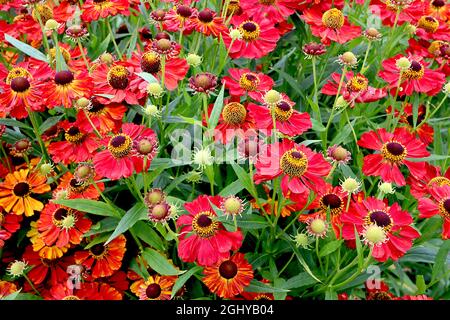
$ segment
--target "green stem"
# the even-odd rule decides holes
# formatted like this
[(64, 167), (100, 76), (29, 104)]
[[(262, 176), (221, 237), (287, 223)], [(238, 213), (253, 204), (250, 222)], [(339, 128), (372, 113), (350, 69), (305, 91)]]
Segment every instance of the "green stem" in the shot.
[(49, 49), (50, 50), (48, 42), (44, 24), (43, 24), (41, 16), (37, 8), (37, 5), (34, 6), (34, 11), (38, 20), (41, 30), (43, 36), (42, 36), (44, 47), (46, 51), (46, 53), (49, 53)]
[(90, 72), (90, 69), (89, 64), (86, 57), (83, 49), (84, 49), (82, 45), (80, 40), (78, 38), (77, 40), (77, 44), (79, 48), (81, 54), (85, 64), (88, 72)]
[(208, 105), (207, 96), (206, 94), (202, 94), (203, 108), (204, 113), (205, 117), (205, 119), (208, 129), (209, 127), (209, 122), (208, 109)]
[(317, 103), (318, 102), (317, 97), (317, 82), (316, 67), (315, 58), (313, 55), (312, 60), (312, 68), (313, 72), (314, 88), (314, 92), (313, 101)]
[(109, 18), (106, 18), (106, 24), (109, 32), (111, 36), (112, 41), (119, 60), (122, 58), (120, 50), (115, 39), (115, 36), (112, 30)]
[(434, 116), (443, 104), (447, 98), (449, 94), (446, 94), (439, 104), (433, 111), (429, 116), (425, 117), (425, 118), (421, 123), (417, 125), (416, 130), (422, 126), (426, 121)]
[(280, 277), (285, 270), (292, 261), (295, 256), (295, 253), (292, 253), (291, 257), (278, 274), (278, 277)]
[(45, 161), (47, 161), (49, 158), (45, 145), (40, 134), (38, 125), (37, 124), (34, 112), (27, 106), (26, 109), (28, 113), (33, 129), (41, 149), (42, 155)]
[(102, 138), (102, 136), (97, 129), (90, 118), (88, 113), (84, 108), (83, 111), (84, 113), (86, 118), (90, 124), (94, 131), (96, 135), (100, 138)]
[(364, 59), (362, 65), (360, 73), (363, 74), (366, 70), (365, 71), (365, 66), (368, 56), (368, 54), (370, 50), (372, 42), (370, 41), (369, 41), (366, 51)]
[(23, 276), (29, 284), (35, 293), (40, 297), (41, 295), (38, 290), (37, 290), (32, 282), (26, 274), (24, 272)]

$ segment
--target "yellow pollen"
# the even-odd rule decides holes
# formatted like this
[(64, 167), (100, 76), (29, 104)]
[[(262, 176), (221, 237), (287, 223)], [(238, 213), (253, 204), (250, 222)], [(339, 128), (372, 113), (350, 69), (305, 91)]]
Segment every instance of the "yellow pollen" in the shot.
[(48, 6), (44, 4), (37, 4), (35, 8), (34, 10), (33, 8), (32, 15), (33, 19), (37, 22), (39, 21), (38, 14), (43, 24), (45, 25), (45, 24), (48, 20), (53, 18), (53, 13), (52, 9)]
[(423, 16), (419, 19), (418, 23), (418, 27), (423, 29), (427, 32), (429, 33), (433, 33), (436, 32), (439, 27), (439, 21), (433, 17), (429, 16)]
[(347, 84), (347, 90), (355, 92), (366, 91), (368, 87), (368, 79), (363, 76), (359, 75), (356, 75), (349, 80)]
[(214, 236), (218, 228), (219, 224), (215, 216), (209, 211), (204, 211), (195, 215), (192, 221), (192, 227), (195, 233), (199, 236), (203, 238), (208, 238)]
[(248, 20), (240, 24), (239, 28), (238, 28), (242, 35), (242, 39), (248, 42), (252, 41), (256, 39), (260, 36), (260, 28), (258, 24), (252, 21)]
[(286, 102), (282, 101), (282, 102), (270, 107), (275, 116), (276, 120), (282, 122), (289, 120), (293, 113), (293, 109)]
[(244, 73), (240, 78), (239, 83), (240, 87), (245, 90), (248, 91), (254, 91), (257, 89), (260, 82), (260, 81), (257, 75), (253, 73)]
[(21, 77), (26, 78), (32, 78), (32, 77), (29, 71), (24, 68), (20, 67), (16, 67), (9, 71), (9, 72), (6, 79), (6, 84), (10, 85), (12, 80), (15, 78)]
[[(59, 47), (61, 54), (63, 57), (66, 63), (67, 63), (70, 61), (71, 57), (70, 52), (66, 49), (62, 47)], [(52, 65), (56, 63), (56, 48), (51, 48), (48, 53), (49, 56), (51, 61), (52, 61)]]
[(322, 15), (322, 21), (323, 25), (329, 28), (338, 29), (340, 29), (344, 24), (344, 15), (339, 9), (333, 8), (328, 10)]
[(108, 145), (108, 149), (115, 158), (122, 158), (128, 155), (132, 147), (132, 142), (131, 138), (127, 135), (122, 133), (114, 136), (111, 138)]
[(431, 179), (428, 184), (428, 187), (435, 186), (440, 186), (438, 187), (445, 186), (450, 186), (450, 179), (447, 178), (442, 176), (438, 176)]
[(222, 112), (222, 116), (224, 120), (227, 124), (233, 125), (237, 125), (242, 124), (245, 120), (247, 113), (245, 107), (241, 104), (237, 102), (232, 102), (225, 105)]
[(395, 141), (391, 141), (391, 142), (386, 143), (382, 146), (381, 153), (384, 159), (394, 163), (399, 163), (403, 161), (406, 157), (407, 153), (407, 149), (400, 143)]
[(111, 67), (109, 71), (108, 70), (107, 79), (108, 83), (115, 89), (125, 89), (128, 85), (129, 80), (128, 78), (130, 73), (129, 72), (125, 67), (120, 65), (116, 65), (116, 66)]
[(300, 177), (307, 171), (308, 165), (308, 160), (303, 152), (293, 148), (293, 149), (286, 151), (283, 155), (280, 160), (280, 167), (283, 172), (287, 175), (291, 177)]

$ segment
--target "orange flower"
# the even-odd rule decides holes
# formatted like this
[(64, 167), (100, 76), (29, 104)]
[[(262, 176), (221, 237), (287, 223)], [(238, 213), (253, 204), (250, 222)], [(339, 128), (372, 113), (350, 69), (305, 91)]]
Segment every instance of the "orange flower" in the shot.
[(253, 270), (251, 265), (245, 259), (243, 253), (237, 253), (229, 259), (223, 260), (214, 266), (206, 267), (203, 272), (205, 276), (202, 280), (210, 290), (212, 292), (223, 298), (231, 298), (243, 292), (244, 288), (248, 286), (253, 278)]
[(7, 296), (17, 291), (16, 285), (14, 283), (6, 281), (0, 281), (0, 298), (6, 297)]
[(163, 276), (155, 275), (153, 276), (149, 276), (146, 281), (141, 282), (139, 287), (136, 293), (140, 300), (171, 300), (172, 288), (174, 284), (178, 277), (170, 276)]
[(2, 206), (7, 213), (12, 212), (19, 216), (25, 213), (26, 216), (32, 216), (35, 210), (38, 211), (42, 210), (44, 206), (41, 202), (31, 197), (31, 193), (40, 194), (50, 191), (50, 185), (46, 184), (47, 179), (36, 172), (31, 173), (28, 169), (22, 169), (7, 175), (4, 182), (0, 184), (0, 206)]
[(32, 242), (33, 251), (38, 252), (39, 256), (44, 259), (53, 260), (61, 258), (68, 250), (71, 245), (69, 244), (60, 248), (55, 245), (51, 246), (47, 246), (45, 243), (41, 233), (40, 234), (37, 228), (38, 221), (30, 222), (31, 229), (27, 233), (27, 235), (30, 239), (31, 244)]
[(82, 264), (87, 270), (91, 271), (92, 276), (94, 279), (102, 277), (106, 277), (110, 276), (121, 267), (123, 257), (126, 250), (126, 240), (125, 236), (121, 235), (116, 238), (106, 245), (100, 243), (93, 246), (88, 250), (79, 251), (75, 253), (74, 257), (77, 264)]

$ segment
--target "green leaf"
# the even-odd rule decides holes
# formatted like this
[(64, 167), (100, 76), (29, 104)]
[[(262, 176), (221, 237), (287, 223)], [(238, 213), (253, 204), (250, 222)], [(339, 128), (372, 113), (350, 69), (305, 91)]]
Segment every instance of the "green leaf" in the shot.
[(0, 300), (18, 300), (17, 298), (20, 293), (21, 289), (19, 289), (19, 290), (12, 293), (6, 296), (1, 297)]
[(307, 272), (303, 272), (289, 279), (284, 283), (283, 288), (288, 289), (293, 289), (300, 288), (309, 287), (317, 283), (317, 281), (310, 276)]
[(319, 253), (319, 256), (322, 257), (326, 256), (332, 253), (338, 249), (342, 244), (342, 240), (337, 240), (326, 243), (323, 247), (322, 247)]
[(355, 226), (354, 228), (355, 240), (358, 257), (358, 265), (359, 269), (361, 269), (363, 265), (364, 261), (364, 256), (361, 242), (359, 234)]
[(281, 292), (285, 293), (291, 291), (283, 288), (275, 288), (259, 281), (253, 279), (250, 283), (245, 289), (246, 292), (265, 293), (274, 293)]
[(111, 36), (109, 33), (106, 37), (95, 50), (92, 55), (92, 61), (94, 60), (107, 50), (109, 44), (111, 40)]
[[(245, 230), (249, 230), (262, 229), (268, 226), (266, 219), (261, 216), (253, 214), (245, 214), (241, 216), (243, 217), (236, 217), (237, 223), (237, 225), (241, 228)], [(234, 223), (232, 219), (230, 220), (226, 215), (222, 215), (221, 217), (220, 215), (218, 220), (224, 224), (227, 224), (234, 227)]]
[(95, 238), (84, 247), (85, 250), (89, 249), (94, 246), (98, 244), (104, 243), (109, 237), (111, 235), (109, 234), (110, 233), (98, 236)]
[[(110, 205), (106, 203), (100, 201), (85, 199), (74, 199), (66, 200), (60, 199), (62, 200), (52, 200), (52, 202), (83, 212), (101, 216), (117, 217)], [(116, 209), (119, 210), (121, 209)]]
[(443, 241), (443, 243), (439, 249), (437, 253), (432, 271), (432, 279), (434, 280), (438, 278), (443, 272), (448, 270), (447, 263), (447, 258), (449, 254), (450, 250), (450, 241), (445, 240), (447, 241)]
[(325, 300), (338, 300), (337, 294), (334, 290), (330, 289), (325, 292)]
[(47, 119), (40, 125), (39, 130), (39, 131), (41, 134), (55, 125), (60, 121), (63, 116), (64, 115), (59, 115), (61, 116), (57, 116), (51, 117)]
[(5, 33), (4, 36), (5, 36), (5, 40), (22, 52), (31, 57), (44, 62), (48, 62), (47, 56), (38, 50), (27, 44), (21, 41), (16, 39), (8, 34)]
[(119, 222), (116, 228), (110, 237), (105, 244), (106, 245), (113, 240), (118, 236), (129, 230), (137, 221), (141, 219), (141, 217), (147, 213), (147, 209), (142, 202), (138, 202), (129, 210), (126, 213)]
[(423, 275), (417, 275), (416, 278), (417, 295), (424, 294), (427, 288)]
[(224, 90), (225, 86), (225, 82), (224, 82), (214, 104), (209, 121), (210, 128), (215, 128), (218, 122), (221, 113), (223, 108)]
[(8, 126), (22, 128), (26, 129), (33, 130), (32, 127), (29, 126), (19, 121), (12, 119), (11, 119), (4, 118), (0, 119), (0, 124), (2, 124)]
[(178, 275), (184, 272), (178, 270), (169, 262), (167, 258), (158, 252), (150, 248), (146, 248), (142, 255), (151, 268), (159, 274), (162, 275)]
[(231, 183), (220, 191), (219, 195), (224, 196), (235, 195), (241, 191), (244, 187), (241, 181), (239, 180), (237, 180)]
[(257, 197), (257, 195), (254, 190), (253, 184), (250, 176), (242, 167), (235, 163), (231, 163), (231, 165), (236, 175), (241, 182), (245, 189), (255, 198)]
[(152, 74), (145, 72), (136, 73), (136, 75), (137, 75), (149, 83), (158, 83), (158, 81)]
[(164, 251), (165, 249), (163, 241), (161, 239), (155, 231), (148, 224), (143, 221), (137, 221), (134, 226), (130, 229), (133, 234), (149, 245), (158, 250)]
[(94, 225), (92, 225), (90, 231), (84, 234), (84, 237), (88, 237), (94, 235), (112, 231), (116, 228), (119, 221), (119, 219), (114, 217), (108, 217), (98, 222)]
[[(276, 278), (274, 281), (274, 286), (275, 288), (279, 288), (286, 289), (284, 286), (286, 282), (286, 280), (282, 278)], [(273, 294), (275, 300), (285, 300), (286, 296), (287, 296), (287, 292), (276, 292)]]
[(187, 271), (178, 278), (175, 283), (172, 289), (172, 293), (171, 298), (173, 298), (176, 294), (192, 276), (203, 269), (201, 266), (196, 266), (191, 269)]

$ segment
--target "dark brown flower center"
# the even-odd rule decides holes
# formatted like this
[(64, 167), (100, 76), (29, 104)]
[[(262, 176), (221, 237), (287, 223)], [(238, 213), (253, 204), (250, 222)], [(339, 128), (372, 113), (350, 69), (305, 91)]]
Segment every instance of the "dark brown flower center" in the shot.
[[(408, 124), (412, 127), (414, 126), (414, 118), (412, 114), (407, 116), (407, 120)], [(417, 117), (417, 124), (420, 124), (425, 118), (425, 114), (423, 113), (419, 113)]]
[(81, 132), (80, 131), (78, 127), (74, 126), (71, 126), (65, 133), (65, 139), (70, 142), (76, 144), (82, 142), (84, 138), (84, 134)]
[(420, 63), (416, 61), (412, 61), (411, 64), (410, 69), (416, 72), (420, 71), (422, 67)]
[(155, 299), (159, 297), (162, 291), (160, 285), (155, 283), (149, 284), (146, 290), (146, 296), (151, 299)]
[(383, 228), (387, 228), (392, 223), (391, 219), (387, 213), (383, 211), (375, 211), (371, 213), (370, 214), (369, 219), (371, 223), (375, 223), (378, 226)]
[(211, 11), (207, 9), (202, 11), (198, 14), (198, 19), (203, 22), (206, 23), (208, 23), (212, 21), (213, 19), (213, 15)]
[(340, 197), (334, 194), (328, 194), (324, 196), (323, 196), (322, 200), (324, 204), (326, 207), (330, 207), (331, 209), (335, 209), (340, 207), (342, 203)]
[(23, 77), (18, 77), (13, 79), (12, 78), (10, 85), (12, 90), (16, 92), (25, 92), (26, 90), (30, 88), (30, 83), (27, 78)]
[(443, 0), (433, 0), (435, 1), (431, 1), (433, 2), (431, 3), (434, 7), (439, 8), (443, 7), (445, 5), (445, 1)]
[(53, 218), (58, 221), (60, 221), (62, 220), (67, 216), (68, 210), (63, 208), (58, 208), (54, 213)]
[(74, 81), (74, 77), (73, 73), (67, 70), (64, 71), (56, 72), (54, 80), (56, 84), (64, 86), (65, 85), (72, 83), (73, 79)]
[(105, 107), (105, 105), (99, 102), (98, 99), (94, 98), (92, 98), (91, 101), (91, 108), (87, 111), (92, 114), (101, 114)]
[(90, 248), (91, 253), (95, 256), (101, 256), (105, 251), (105, 246), (102, 244), (97, 244)]
[(14, 194), (19, 197), (23, 197), (27, 196), (30, 192), (30, 186), (28, 183), (24, 182), (20, 182), (16, 184), (13, 189)]
[(250, 73), (244, 73), (240, 78), (239, 80), (239, 84), (241, 88), (247, 91), (254, 91), (257, 89), (260, 82), (259, 77), (258, 79), (257, 75)]
[(212, 224), (212, 220), (209, 216), (205, 215), (201, 215), (198, 219), (197, 222), (200, 227), (204, 228), (210, 226)]
[(182, 5), (177, 8), (177, 14), (185, 18), (189, 18), (192, 14), (192, 11), (190, 7)]
[(257, 25), (255, 23), (251, 22), (247, 22), (243, 24), (242, 27), (245, 31), (249, 32), (253, 32), (257, 30)]
[(223, 262), (222, 262), (220, 266), (219, 267), (219, 273), (223, 278), (227, 279), (231, 279), (235, 277), (237, 275), (238, 269), (237, 265), (232, 261), (231, 260), (227, 260)]
[(446, 200), (445, 199), (443, 206), (445, 210), (446, 210), (449, 215), (450, 213), (450, 198)]
[(397, 156), (402, 155), (404, 151), (404, 147), (399, 143), (393, 142), (391, 142), (387, 144), (386, 149), (393, 155)]

